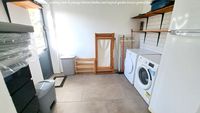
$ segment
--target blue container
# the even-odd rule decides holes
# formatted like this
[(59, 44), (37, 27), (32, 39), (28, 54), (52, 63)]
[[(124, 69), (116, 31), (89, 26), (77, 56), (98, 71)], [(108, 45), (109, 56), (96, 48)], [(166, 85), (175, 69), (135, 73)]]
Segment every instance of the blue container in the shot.
[(152, 0), (152, 3), (157, 2), (168, 2), (172, 0)]
[(151, 4), (151, 10), (153, 11), (164, 7), (170, 4), (171, 1), (172, 3), (172, 0), (153, 0)]

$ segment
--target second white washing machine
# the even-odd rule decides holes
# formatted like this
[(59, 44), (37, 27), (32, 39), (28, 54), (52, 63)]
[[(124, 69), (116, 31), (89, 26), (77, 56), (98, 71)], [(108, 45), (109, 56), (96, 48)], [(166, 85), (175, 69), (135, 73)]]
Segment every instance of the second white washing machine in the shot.
[(135, 72), (137, 61), (139, 55), (159, 55), (161, 54), (150, 50), (140, 49), (127, 49), (126, 54), (125, 62), (124, 66), (125, 66), (124, 72), (125, 76), (131, 84), (134, 84)]
[(134, 85), (137, 90), (139, 93), (143, 98), (146, 102), (148, 105), (150, 101), (150, 100), (154, 85), (154, 81), (155, 82), (158, 70), (161, 58), (161, 55), (140, 55), (138, 59), (138, 62), (136, 67), (135, 80)]

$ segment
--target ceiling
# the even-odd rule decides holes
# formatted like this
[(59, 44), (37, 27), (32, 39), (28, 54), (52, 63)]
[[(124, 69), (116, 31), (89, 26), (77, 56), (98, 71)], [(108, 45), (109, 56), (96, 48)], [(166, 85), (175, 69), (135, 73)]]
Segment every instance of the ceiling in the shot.
[(45, 0), (47, 1), (51, 4), (143, 4), (151, 2), (151, 0)]

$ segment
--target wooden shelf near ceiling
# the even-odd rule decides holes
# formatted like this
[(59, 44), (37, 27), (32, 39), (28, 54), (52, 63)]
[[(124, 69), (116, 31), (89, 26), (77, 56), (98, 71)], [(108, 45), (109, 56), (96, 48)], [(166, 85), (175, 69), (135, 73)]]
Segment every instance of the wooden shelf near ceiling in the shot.
[(168, 12), (172, 12), (173, 10), (174, 5), (171, 5), (167, 6), (163, 8), (157, 9), (158, 10), (148, 12), (144, 14), (140, 14), (137, 16), (131, 18), (133, 19), (138, 19), (145, 18), (153, 16), (160, 14), (167, 13)]
[(135, 32), (145, 32), (143, 33), (148, 32), (153, 32), (157, 33), (162, 32), (171, 32), (169, 30), (165, 29), (160, 29), (156, 30), (143, 30), (139, 31), (141, 30), (137, 31), (132, 31)]
[(41, 5), (37, 3), (32, 0), (8, 0), (8, 2), (10, 2), (20, 7), (22, 7), (26, 9), (40, 9), (43, 7)]

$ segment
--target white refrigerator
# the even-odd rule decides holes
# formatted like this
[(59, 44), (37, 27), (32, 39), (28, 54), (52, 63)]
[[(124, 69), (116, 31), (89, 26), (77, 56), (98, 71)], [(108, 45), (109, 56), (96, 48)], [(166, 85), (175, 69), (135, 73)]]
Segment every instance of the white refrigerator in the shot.
[(200, 0), (176, 0), (175, 3), (174, 10), (172, 16), (172, 21), (169, 29), (173, 31), (168, 34), (164, 51), (161, 61), (160, 67), (153, 91), (149, 107), (149, 110), (153, 113), (200, 113)]

